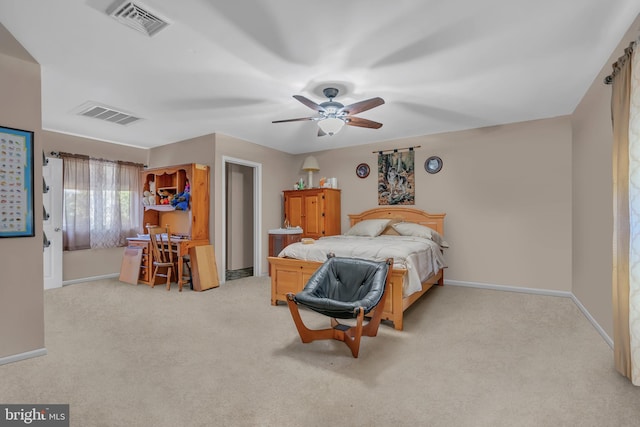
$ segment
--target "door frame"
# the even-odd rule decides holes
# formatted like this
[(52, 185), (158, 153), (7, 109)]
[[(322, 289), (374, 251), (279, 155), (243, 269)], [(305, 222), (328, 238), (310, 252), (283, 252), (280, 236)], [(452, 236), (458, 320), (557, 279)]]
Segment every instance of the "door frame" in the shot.
[(227, 242), (226, 238), (227, 230), (227, 215), (226, 211), (227, 199), (226, 170), (227, 164), (235, 164), (253, 168), (253, 243), (254, 247), (253, 262), (253, 276), (262, 276), (262, 235), (261, 228), (262, 220), (261, 216), (262, 210), (262, 164), (242, 159), (226, 156), (222, 156), (222, 160), (221, 187), (224, 192), (221, 203), (222, 231), (221, 229), (222, 247), (220, 277), (221, 284), (226, 282), (226, 264)]

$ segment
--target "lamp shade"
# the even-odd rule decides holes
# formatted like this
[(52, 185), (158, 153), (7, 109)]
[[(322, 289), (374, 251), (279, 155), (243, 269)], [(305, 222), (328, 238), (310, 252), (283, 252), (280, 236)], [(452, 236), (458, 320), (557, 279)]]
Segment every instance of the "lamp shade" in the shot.
[(326, 119), (325, 119), (318, 122), (319, 128), (326, 134), (331, 136), (339, 132), (345, 123), (342, 119), (331, 117)]
[(312, 156), (309, 156), (305, 158), (302, 168), (302, 170), (307, 171), (319, 171), (320, 169), (318, 162), (316, 158)]

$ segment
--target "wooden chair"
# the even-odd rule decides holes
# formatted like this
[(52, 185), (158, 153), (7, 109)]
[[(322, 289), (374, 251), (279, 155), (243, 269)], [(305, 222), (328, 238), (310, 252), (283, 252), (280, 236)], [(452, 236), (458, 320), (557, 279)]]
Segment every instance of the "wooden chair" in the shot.
[[(156, 277), (166, 277), (166, 284), (167, 290), (170, 290), (171, 280), (172, 276), (177, 278), (177, 260), (174, 259), (174, 249), (171, 243), (171, 236), (168, 224), (166, 227), (154, 226), (146, 226), (150, 237), (153, 256), (153, 271), (151, 279), (151, 287), (155, 287), (155, 281)], [(158, 273), (159, 269), (164, 269), (165, 273)]]
[[(361, 336), (376, 336), (381, 319), (382, 310), (376, 310), (367, 324), (363, 325), (364, 317), (377, 306), (384, 306), (393, 265), (392, 258), (381, 262), (352, 258), (334, 257), (330, 255), (329, 259), (313, 274), (301, 292), (287, 294), (287, 303), (299, 334), (303, 343), (308, 343), (315, 340), (333, 339), (345, 342), (350, 349), (354, 358), (358, 358)], [(326, 329), (312, 330), (304, 325), (298, 309), (298, 303), (331, 318), (331, 328)], [(356, 318), (356, 326), (351, 326), (340, 324), (336, 319)]]

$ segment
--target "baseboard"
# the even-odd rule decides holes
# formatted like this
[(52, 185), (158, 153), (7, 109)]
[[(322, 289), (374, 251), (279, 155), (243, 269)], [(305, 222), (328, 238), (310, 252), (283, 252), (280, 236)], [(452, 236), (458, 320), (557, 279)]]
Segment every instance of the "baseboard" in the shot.
[(4, 357), (0, 358), (0, 365), (12, 363), (32, 358), (37, 357), (43, 356), (47, 354), (46, 348), (42, 348), (40, 349), (34, 350), (14, 355)]
[(501, 291), (516, 292), (540, 295), (563, 297), (570, 298), (577, 306), (583, 314), (589, 321), (609, 346), (613, 350), (613, 341), (595, 319), (573, 293), (566, 291), (560, 291), (532, 288), (528, 288), (491, 284), (484, 283), (449, 280), (445, 279), (445, 285), (449, 285), (465, 287), (469, 287)]
[(579, 301), (575, 295), (571, 294), (571, 298), (585, 316), (592, 324), (595, 328), (612, 350), (614, 346), (612, 338), (608, 336), (604, 330), (597, 322), (580, 301)]
[(566, 291), (546, 290), (547, 289), (530, 288), (511, 286), (499, 285), (475, 282), (458, 281), (445, 279), (444, 283), (448, 285), (479, 288), (486, 289), (504, 291), (526, 293), (531, 294), (566, 297), (569, 298), (572, 296), (571, 292)]
[(116, 278), (114, 277), (119, 277), (119, 273), (112, 273), (114, 274), (110, 274), (98, 276), (93, 276), (84, 278), (74, 279), (61, 282), (63, 286), (80, 283), (105, 279)]

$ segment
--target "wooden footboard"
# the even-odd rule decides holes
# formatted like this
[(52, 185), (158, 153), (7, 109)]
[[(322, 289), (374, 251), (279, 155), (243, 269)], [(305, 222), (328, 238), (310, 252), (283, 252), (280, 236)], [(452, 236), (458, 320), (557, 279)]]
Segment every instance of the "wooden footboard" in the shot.
[[(323, 263), (317, 262), (275, 257), (268, 257), (271, 279), (271, 305), (277, 305), (278, 301), (286, 302), (286, 294), (290, 292), (296, 293), (301, 291), (311, 276)], [(383, 308), (382, 319), (392, 321), (395, 329), (403, 330), (403, 312), (417, 300), (432, 286), (437, 283), (442, 284), (443, 275), (442, 270), (422, 284), (422, 290), (403, 299), (403, 281), (406, 270), (394, 268), (388, 290), (386, 302)]]

